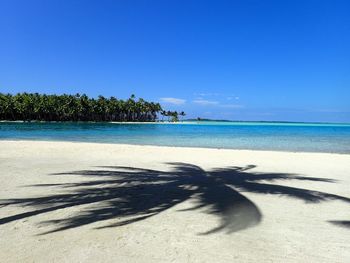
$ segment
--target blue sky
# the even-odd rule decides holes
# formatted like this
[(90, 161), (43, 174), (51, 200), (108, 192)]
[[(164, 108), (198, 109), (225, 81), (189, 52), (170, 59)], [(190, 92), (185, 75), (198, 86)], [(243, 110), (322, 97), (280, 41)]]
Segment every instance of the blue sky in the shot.
[(133, 93), (146, 99), (158, 101), (167, 109), (185, 110), (187, 117), (197, 117), (242, 120), (265, 120), (350, 122), (350, 1), (329, 0), (261, 1), (244, 0), (240, 1), (192, 1), (188, 0), (136, 1), (129, 0), (97, 1), (51, 0), (35, 1), (0, 0), (0, 92), (85, 93), (91, 96), (103, 95), (126, 98)]

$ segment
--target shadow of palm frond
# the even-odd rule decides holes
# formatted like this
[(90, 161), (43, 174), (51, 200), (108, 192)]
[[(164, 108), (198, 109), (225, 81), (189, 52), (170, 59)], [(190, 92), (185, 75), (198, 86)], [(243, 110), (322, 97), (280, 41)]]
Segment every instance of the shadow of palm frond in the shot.
[(348, 228), (350, 229), (350, 220), (330, 220), (332, 221), (328, 221), (328, 222), (338, 226)]
[(93, 179), (75, 183), (52, 184), (34, 185), (38, 187), (58, 187), (68, 190), (67, 194), (54, 194), (41, 197), (1, 200), (0, 205), (15, 205), (32, 208), (31, 211), (11, 216), (0, 218), (0, 224), (4, 224), (21, 219), (66, 208), (88, 205), (68, 218), (46, 221), (42, 223), (56, 226), (53, 230), (45, 233), (50, 233), (74, 228), (92, 223), (115, 219), (115, 223), (111, 223), (99, 228), (116, 227), (137, 222), (157, 215), (191, 198), (196, 204), (192, 207), (184, 210), (200, 210), (204, 213), (212, 214), (219, 217), (221, 221), (220, 225), (202, 234), (209, 234), (221, 231), (232, 233), (258, 224), (262, 220), (262, 215), (257, 205), (241, 193), (250, 192), (262, 194), (270, 194), (300, 199), (309, 202), (315, 203), (333, 199), (350, 202), (349, 198), (322, 192), (270, 183), (279, 180), (295, 180), (316, 181), (330, 183), (335, 181), (329, 179), (306, 177), (282, 173), (258, 173), (251, 171), (255, 166), (219, 168), (207, 171), (196, 165), (185, 163), (168, 163), (171, 167), (171, 171), (164, 171), (122, 166), (101, 166), (94, 170), (86, 170), (54, 174), (58, 175), (74, 175), (88, 177)]

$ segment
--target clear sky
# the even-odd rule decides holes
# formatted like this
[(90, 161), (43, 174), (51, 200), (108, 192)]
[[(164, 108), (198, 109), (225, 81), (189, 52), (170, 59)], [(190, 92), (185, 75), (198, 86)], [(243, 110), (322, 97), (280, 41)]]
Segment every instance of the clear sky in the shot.
[(187, 117), (197, 117), (242, 120), (265, 120), (350, 122), (350, 1), (329, 0), (237, 1), (146, 0), (142, 1), (122, 0), (101, 1), (45, 0), (0, 0), (0, 92), (85, 93), (91, 96), (103, 95), (126, 98), (132, 93), (145, 99), (159, 101), (167, 109), (185, 110)]

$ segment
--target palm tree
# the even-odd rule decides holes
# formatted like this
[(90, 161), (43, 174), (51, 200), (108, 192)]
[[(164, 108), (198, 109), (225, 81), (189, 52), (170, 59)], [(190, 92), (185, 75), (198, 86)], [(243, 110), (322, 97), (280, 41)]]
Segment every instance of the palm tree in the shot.
[(121, 100), (114, 97), (107, 98), (100, 96), (96, 99), (90, 98), (85, 94), (80, 95), (79, 93), (74, 95), (65, 94), (61, 95), (51, 95), (34, 93), (19, 93), (15, 95), (0, 93), (0, 120), (21, 120), (28, 121), (33, 120), (56, 121), (155, 121), (159, 113), (169, 116), (173, 116), (175, 112), (165, 112), (159, 103), (149, 102), (141, 98), (136, 101), (133, 93), (128, 100)]
[[(182, 111), (178, 114), (183, 117), (186, 115), (184, 111)], [(183, 122), (183, 119), (182, 120)]]

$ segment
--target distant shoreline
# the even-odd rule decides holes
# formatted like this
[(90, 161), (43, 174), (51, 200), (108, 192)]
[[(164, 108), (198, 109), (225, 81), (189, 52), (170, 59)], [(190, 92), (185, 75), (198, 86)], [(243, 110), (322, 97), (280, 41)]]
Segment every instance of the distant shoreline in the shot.
[(136, 122), (123, 122), (93, 121), (39, 121), (35, 120), (29, 121), (18, 120), (14, 121), (4, 120), (0, 120), (0, 123), (74, 123), (81, 124), (87, 123), (95, 124), (93, 123), (100, 124), (157, 124), (211, 124), (209, 123), (218, 124), (222, 123), (233, 124), (237, 123), (240, 124), (282, 124), (291, 125), (295, 124), (316, 125), (333, 125), (350, 126), (350, 123), (325, 122), (303, 122), (281, 121), (256, 121), (230, 120), (197, 120), (187, 119), (189, 120), (184, 120), (176, 122), (166, 121), (139, 122), (135, 121)]

